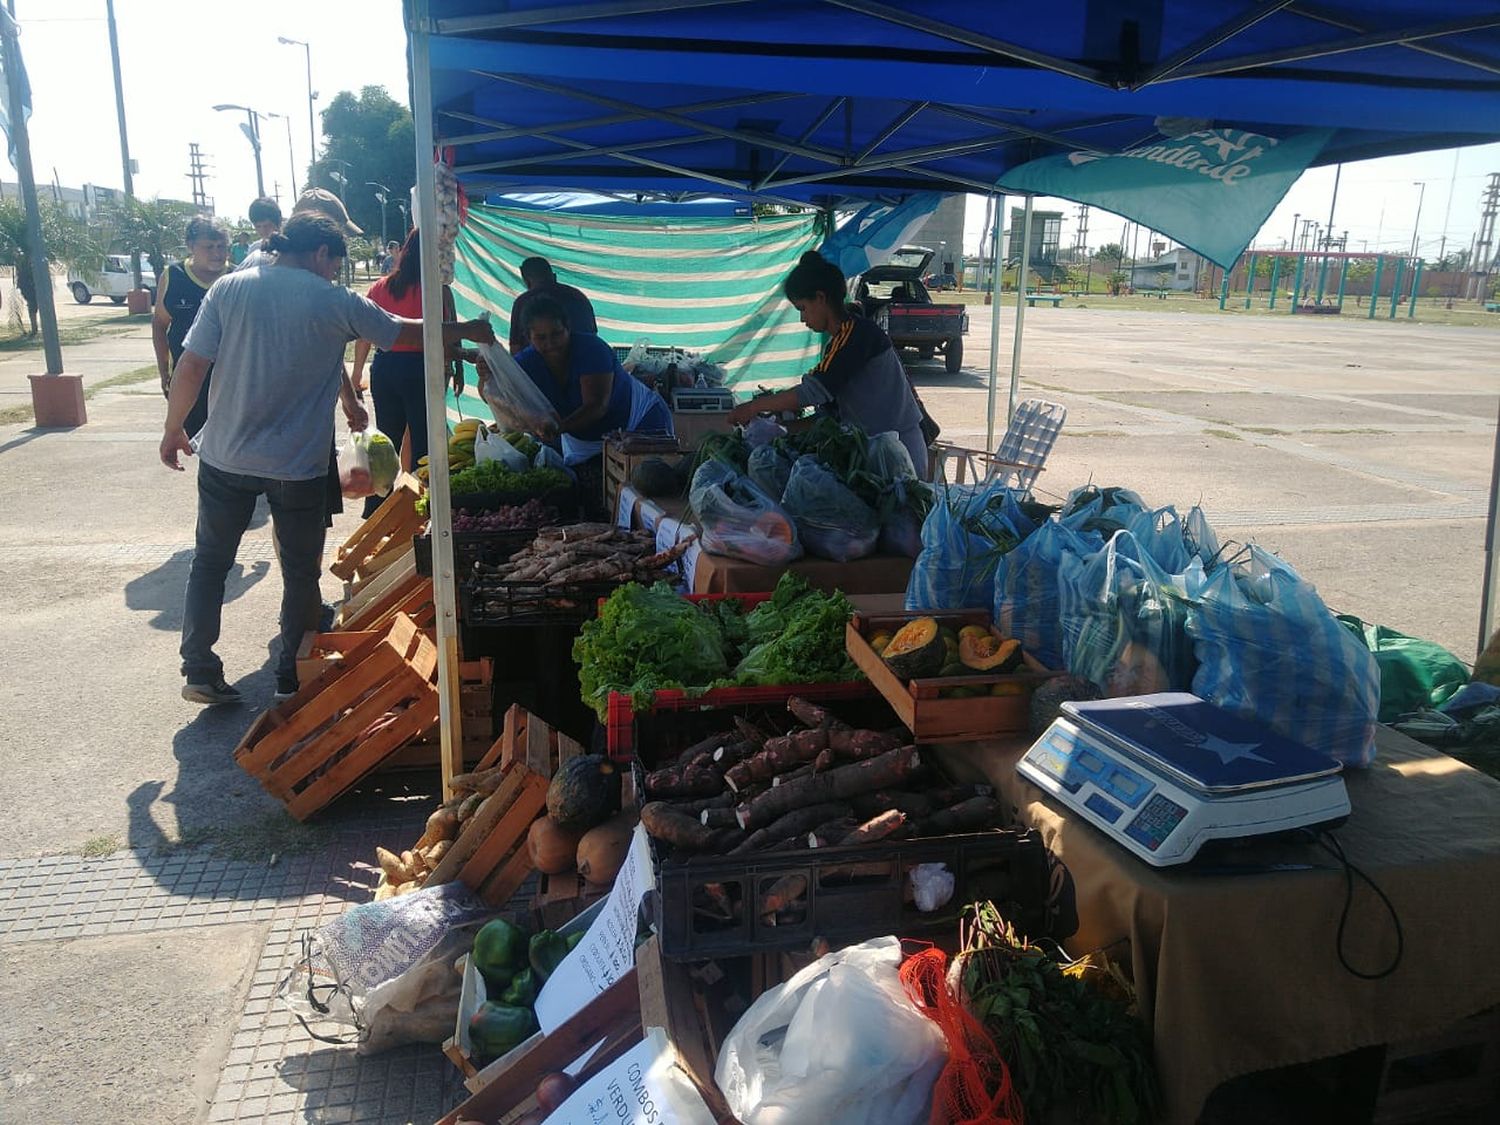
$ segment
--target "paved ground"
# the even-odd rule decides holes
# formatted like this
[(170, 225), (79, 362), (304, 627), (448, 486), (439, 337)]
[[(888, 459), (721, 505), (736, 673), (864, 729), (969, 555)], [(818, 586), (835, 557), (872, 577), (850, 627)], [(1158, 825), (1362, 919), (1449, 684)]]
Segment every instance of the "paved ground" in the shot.
[[(1, 425), (0, 650), (11, 654), (0, 684), (0, 763), (8, 793), (0, 838), (8, 876), (0, 885), (0, 1120), (254, 1121), (259, 1122), (429, 1122), (458, 1095), (452, 1069), (434, 1048), (407, 1048), (373, 1059), (311, 1042), (273, 999), (306, 928), (369, 896), (373, 843), (413, 837), (432, 779), (389, 777), (302, 829), (233, 766), (230, 750), (273, 689), (267, 657), (280, 592), (266, 525), (251, 529), (232, 579), (222, 649), (229, 677), (247, 693), (246, 707), (206, 712), (179, 700), (175, 647), (193, 523), (193, 476), (168, 474), (154, 459), (163, 404), (153, 384), (106, 390), (90, 402), (90, 425), (73, 433)], [(1403, 324), (1173, 316), (1041, 308), (1028, 315), (1022, 393), (1063, 401), (1071, 414), (1043, 481), (1058, 494), (1087, 481), (1133, 486), (1154, 503), (1201, 504), (1224, 533), (1278, 549), (1318, 585), (1331, 604), (1473, 653), (1497, 390), (1493, 332)], [(925, 397), (951, 440), (983, 444), (988, 317), (976, 308), (968, 371), (950, 377), (935, 365), (918, 373)], [(99, 348), (99, 378), (151, 362), (148, 337), (137, 332), (67, 350), (70, 368)], [(27, 357), (0, 356), (0, 394), (23, 384)]]

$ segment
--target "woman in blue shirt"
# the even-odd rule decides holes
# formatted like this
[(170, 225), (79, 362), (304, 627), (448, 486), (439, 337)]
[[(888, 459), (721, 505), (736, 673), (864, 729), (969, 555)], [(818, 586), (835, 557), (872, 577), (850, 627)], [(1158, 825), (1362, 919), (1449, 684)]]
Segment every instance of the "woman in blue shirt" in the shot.
[(570, 332), (567, 312), (558, 301), (540, 296), (528, 304), (526, 329), (530, 344), (513, 357), (552, 404), (560, 420), (541, 436), (551, 441), (560, 436), (565, 460), (572, 467), (600, 457), (604, 435), (616, 431), (674, 433), (671, 414), (666, 401), (623, 369), (611, 347), (595, 334)]

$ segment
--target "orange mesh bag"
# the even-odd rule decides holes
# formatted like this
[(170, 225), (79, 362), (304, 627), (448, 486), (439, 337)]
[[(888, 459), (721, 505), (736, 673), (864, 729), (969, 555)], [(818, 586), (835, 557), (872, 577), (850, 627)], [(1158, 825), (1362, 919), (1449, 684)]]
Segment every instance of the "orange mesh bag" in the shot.
[(929, 1125), (1024, 1125), (1023, 1109), (1005, 1061), (984, 1028), (950, 992), (946, 977), (948, 957), (938, 948), (927, 948), (908, 958), (900, 968), (900, 977), (915, 1006), (938, 1025), (948, 1046), (949, 1058), (935, 1085)]

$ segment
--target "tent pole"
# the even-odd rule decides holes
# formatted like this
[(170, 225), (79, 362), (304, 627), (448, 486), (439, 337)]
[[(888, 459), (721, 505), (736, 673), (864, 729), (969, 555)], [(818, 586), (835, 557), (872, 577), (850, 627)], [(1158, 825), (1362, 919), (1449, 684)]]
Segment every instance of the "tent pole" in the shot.
[(1033, 195), (1027, 194), (1025, 198), (1022, 233), (1022, 248), (1018, 267), (1016, 313), (1013, 341), (1013, 348), (1007, 417), (1007, 425), (1013, 418), (1017, 404), (1020, 361), (1023, 341), (1023, 330), (1028, 278), (1028, 265), (1032, 228), (1033, 206)]
[(1420, 257), (1415, 262), (1410, 300), (1407, 313), (1408, 319), (1414, 317), (1419, 291), (1424, 262)]
[(1247, 284), (1244, 308), (1248, 310), (1252, 307), (1257, 260), (1257, 255), (1253, 251), (1248, 258), (1247, 279)]
[(990, 279), (991, 293), (991, 321), (986, 441), (985, 450), (992, 453), (995, 449), (995, 424), (998, 370), (998, 352), (1000, 335), (1001, 281), (1003, 274), (1000, 262), (1001, 240), (1001, 225), (1005, 196), (992, 193), (991, 197), (994, 207), (994, 222), (988, 233), (992, 239)]
[(1496, 549), (1496, 534), (1500, 521), (1500, 425), (1497, 425), (1489, 495), (1489, 503), (1485, 539), (1485, 570), (1481, 601), (1480, 630), (1476, 652), (1483, 652), (1491, 636), (1500, 624), (1496, 617), (1500, 615), (1500, 556)]
[(1347, 283), (1349, 259), (1347, 257), (1340, 260), (1339, 277), (1339, 282), (1337, 294), (1337, 308), (1341, 313), (1344, 306), (1346, 282)]
[(1268, 310), (1274, 311), (1277, 295), (1282, 258), (1278, 255), (1273, 260), (1272, 273), (1270, 281), (1270, 292)]
[(442, 315), (443, 307), (438, 247), (430, 52), (430, 14), (428, 0), (408, 0), (416, 158), (418, 226), (420, 230), (424, 373), (426, 386), (429, 463), (428, 489), (438, 660), (440, 763), (445, 798), (452, 798), (451, 777), (463, 772), (456, 597), (453, 552)]
[(1388, 319), (1395, 319), (1400, 301), (1400, 294), (1405, 270), (1406, 258), (1398, 258), (1396, 264), (1395, 275), (1390, 300)]
[(1296, 314), (1301, 297), (1301, 289), (1305, 265), (1305, 255), (1298, 253), (1292, 295), (1289, 304), (1289, 314)]

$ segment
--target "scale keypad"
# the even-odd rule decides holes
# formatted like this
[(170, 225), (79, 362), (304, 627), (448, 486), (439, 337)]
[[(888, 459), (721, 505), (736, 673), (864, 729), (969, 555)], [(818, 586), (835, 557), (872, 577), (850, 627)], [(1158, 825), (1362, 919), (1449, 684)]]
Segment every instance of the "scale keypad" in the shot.
[(1125, 834), (1150, 851), (1156, 851), (1183, 819), (1188, 811), (1158, 792), (1125, 827)]

